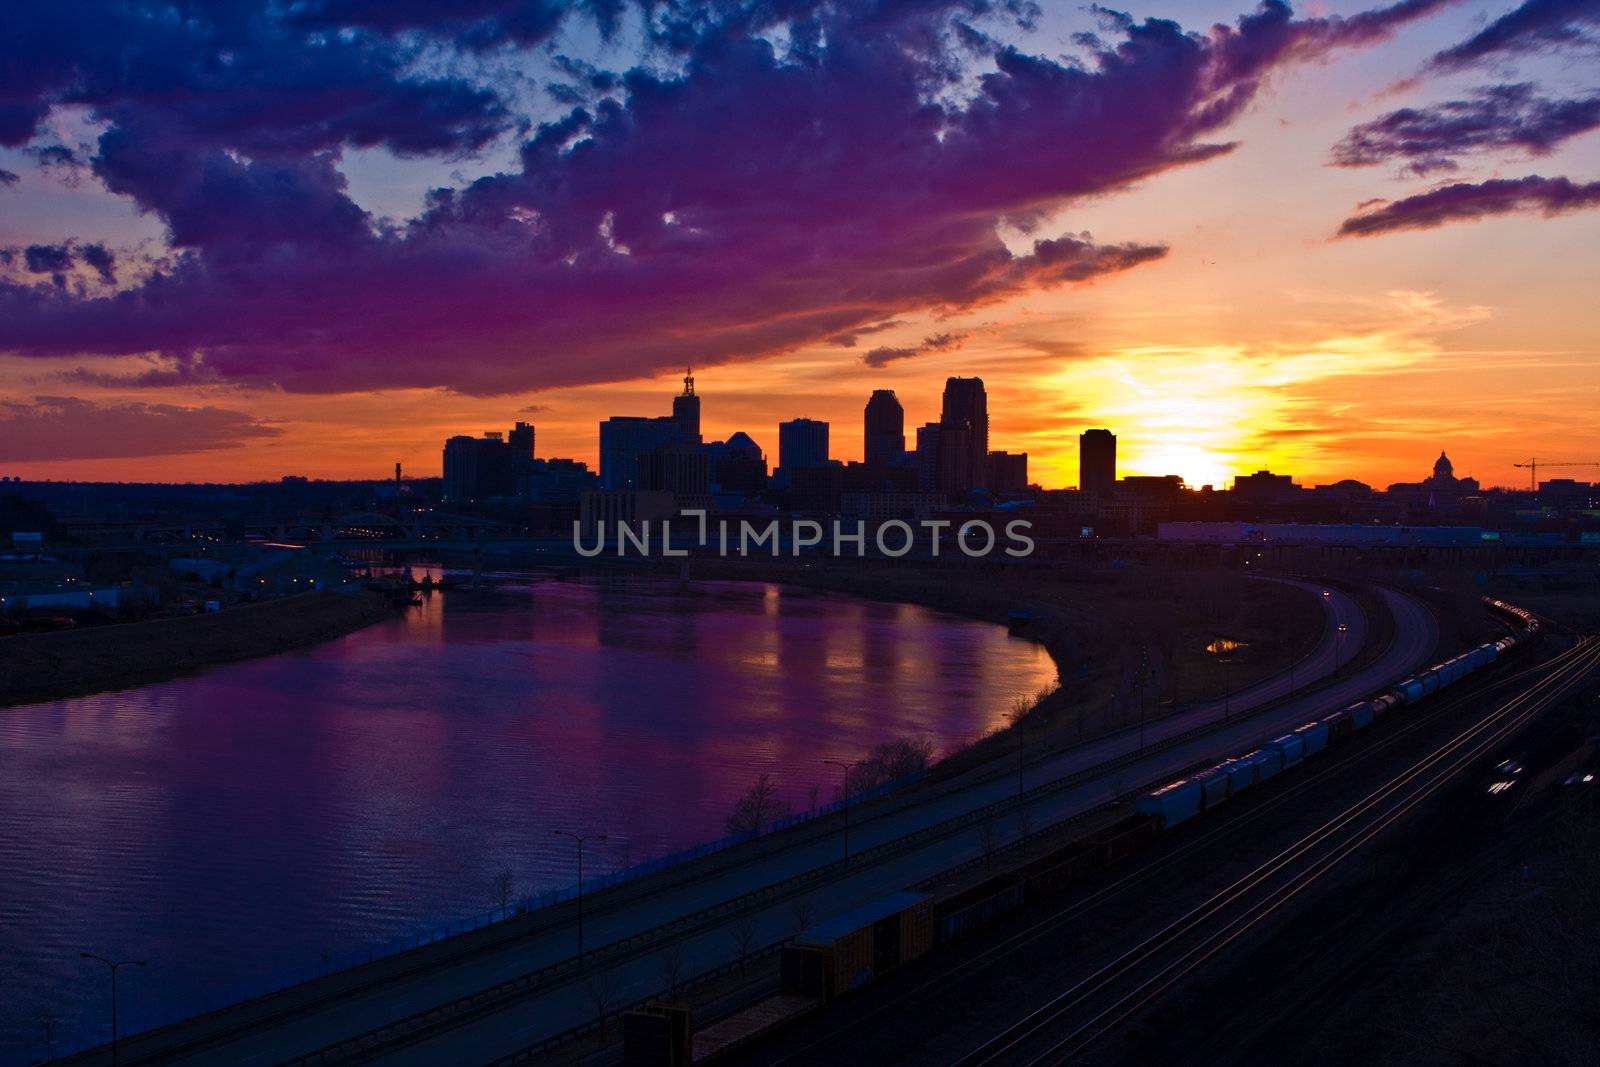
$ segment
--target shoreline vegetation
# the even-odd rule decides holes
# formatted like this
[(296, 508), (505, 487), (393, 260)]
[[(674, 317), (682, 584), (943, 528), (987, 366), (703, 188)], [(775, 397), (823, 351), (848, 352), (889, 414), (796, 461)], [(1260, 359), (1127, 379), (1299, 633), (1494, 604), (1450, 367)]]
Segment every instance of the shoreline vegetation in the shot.
[(373, 591), (322, 591), (229, 608), (219, 613), (157, 619), (46, 633), (26, 633), (0, 639), (0, 708), (92, 695), (170, 680), (216, 665), (266, 656), (331, 640), (395, 615), (386, 597)]

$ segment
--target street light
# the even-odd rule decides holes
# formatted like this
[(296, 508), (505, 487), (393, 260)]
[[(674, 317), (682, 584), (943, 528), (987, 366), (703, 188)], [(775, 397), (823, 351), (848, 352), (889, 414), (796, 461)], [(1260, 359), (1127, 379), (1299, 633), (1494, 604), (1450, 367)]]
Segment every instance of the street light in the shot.
[(584, 889), (583, 866), (583, 847), (586, 842), (592, 840), (602, 841), (607, 840), (607, 835), (601, 834), (582, 835), (569, 831), (559, 829), (551, 831), (557, 835), (575, 840), (577, 851), (578, 890), (577, 895), (577, 961), (581, 967), (584, 953)]
[(820, 762), (840, 767), (843, 773), (843, 799), (842, 808), (844, 824), (843, 833), (843, 842), (844, 862), (848, 864), (849, 854), (849, 842), (848, 838), (849, 824), (849, 774), (852, 764), (843, 761), (832, 759), (824, 759)]
[(147, 960), (126, 960), (114, 961), (98, 955), (86, 952), (79, 952), (82, 959), (99, 961), (108, 967), (110, 974), (111, 998), (111, 1062), (114, 1067), (118, 1064), (118, 1014), (117, 973), (120, 967), (128, 965), (143, 967), (147, 966)]

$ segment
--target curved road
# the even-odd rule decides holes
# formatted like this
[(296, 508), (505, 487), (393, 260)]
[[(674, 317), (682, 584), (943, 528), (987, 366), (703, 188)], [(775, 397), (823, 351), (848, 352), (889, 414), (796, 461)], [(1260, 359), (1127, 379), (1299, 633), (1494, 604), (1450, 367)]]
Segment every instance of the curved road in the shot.
[[(1351, 677), (1243, 719), (1241, 708), (1271, 702), (1288, 692), (1288, 676), (1266, 680), (1229, 701), (1237, 721), (1141, 755), (1137, 727), (1053, 755), (1026, 768), (1027, 797), (1018, 804), (1015, 774), (960, 781), (951, 788), (919, 790), (852, 812), (851, 853), (882, 846), (887, 854), (850, 866), (738, 913), (693, 924), (646, 950), (593, 962), (582, 978), (564, 978), (501, 1002), (434, 1038), (407, 1044), (379, 1060), (369, 1053), (362, 1061), (393, 1063), (487, 1062), (593, 1019), (597, 994), (604, 990), (611, 1010), (660, 990), (669, 955), (677, 955), (683, 977), (738, 959), (741, 939), (752, 951), (788, 938), (797, 929), (796, 901), (808, 901), (810, 923), (929, 878), (1015, 838), (1023, 825), (1037, 829), (1099, 807), (1129, 789), (1175, 775), (1198, 762), (1234, 753), (1380, 688), (1421, 665), (1437, 641), (1432, 615), (1410, 598), (1383, 591), (1398, 637), (1379, 659)], [(172, 1044), (205, 1031), (214, 1020), (197, 1020), (123, 1040), (123, 1063), (200, 1064), (279, 1064), (571, 958), (575, 935), (569, 920), (429, 971), (404, 975), (338, 998), (314, 999), (317, 988), (341, 979), (339, 975), (286, 994), (306, 1002), (290, 1017), (184, 1054), (171, 1054)], [(703, 877), (610, 905), (598, 897), (584, 925), (590, 951), (832, 864), (843, 852), (840, 833), (829, 827), (785, 844), (782, 834), (725, 853), (722, 868)], [(1366, 625), (1358, 606), (1340, 591), (1330, 589), (1323, 640), (1296, 669), (1297, 683), (1332, 672), (1335, 651), (1346, 661), (1357, 654)], [(1223, 719), (1222, 704), (1192, 708), (1145, 725), (1144, 749)], [(972, 822), (972, 812), (1009, 802), (1014, 806), (986, 821)], [(1342, 648), (1333, 636), (1340, 622), (1349, 627)], [(919, 843), (895, 847), (894, 843), (920, 831)], [(1077, 774), (1076, 784), (1051, 787)], [(75, 1062), (97, 1062), (94, 1052)]]

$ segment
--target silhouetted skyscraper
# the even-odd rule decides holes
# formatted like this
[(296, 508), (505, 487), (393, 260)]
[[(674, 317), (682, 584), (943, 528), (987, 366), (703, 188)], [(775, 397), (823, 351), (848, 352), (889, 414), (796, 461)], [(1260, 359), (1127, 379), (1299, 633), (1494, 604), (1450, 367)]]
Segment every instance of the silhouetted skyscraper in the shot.
[(688, 368), (685, 375), (683, 392), (673, 399), (672, 416), (681, 429), (683, 443), (697, 445), (701, 443), (700, 397), (695, 394), (692, 368)]
[(460, 502), (509, 495), (513, 492), (512, 473), (512, 451), (499, 432), (489, 432), (480, 437), (456, 436), (448, 439), (443, 452), (444, 495), (447, 500)]
[(1116, 485), (1116, 436), (1106, 429), (1091, 429), (1080, 434), (1080, 464), (1079, 487), (1083, 491), (1110, 494)]
[(828, 422), (803, 418), (779, 423), (779, 466), (788, 473), (798, 469), (825, 466), (829, 460), (829, 426)]
[(917, 447), (918, 489), (953, 494), (967, 491), (973, 487), (971, 433), (966, 426), (941, 423), (926, 423), (918, 429), (916, 437)]
[(987, 485), (991, 492), (1020, 492), (1026, 489), (1028, 484), (1027, 469), (1028, 454), (1002, 451), (992, 451), (987, 456)]
[(469, 435), (458, 435), (447, 439), (443, 451), (443, 498), (449, 502), (461, 502), (472, 499), (475, 494), (476, 474), (476, 440)]
[(987, 470), (988, 440), (988, 420), (986, 392), (981, 378), (949, 377), (943, 395), (941, 424), (964, 431), (969, 454), (953, 473), (952, 491), (984, 488)]
[(643, 417), (615, 416), (601, 422), (599, 428), (600, 476), (602, 487), (609, 490), (634, 489), (638, 487), (639, 459), (641, 454), (682, 442), (682, 426), (674, 417)]
[(881, 389), (873, 391), (865, 408), (864, 435), (864, 459), (868, 465), (885, 467), (897, 465), (903, 461), (905, 450), (904, 411), (893, 390)]
[(510, 452), (510, 459), (512, 492), (519, 496), (527, 495), (529, 482), (535, 450), (535, 429), (533, 424), (519, 421), (506, 437)]
[(700, 446), (700, 398), (694, 391), (694, 381), (691, 373), (685, 373), (683, 392), (673, 398), (672, 415), (659, 417), (614, 416), (602, 421), (599, 426), (600, 478), (604, 490), (638, 489), (640, 455), (644, 453), (677, 445)]

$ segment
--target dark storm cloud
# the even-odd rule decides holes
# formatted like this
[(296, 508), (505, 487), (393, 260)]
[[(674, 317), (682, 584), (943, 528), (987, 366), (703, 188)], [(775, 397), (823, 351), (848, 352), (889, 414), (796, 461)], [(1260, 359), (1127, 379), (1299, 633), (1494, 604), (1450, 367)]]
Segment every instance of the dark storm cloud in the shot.
[(1346, 219), (1339, 228), (1338, 237), (1364, 237), (1405, 230), (1431, 229), (1454, 222), (1469, 221), (1514, 213), (1538, 213), (1549, 216), (1600, 206), (1600, 182), (1576, 183), (1565, 177), (1547, 178), (1535, 175), (1516, 179), (1497, 179), (1476, 183), (1456, 183), (1399, 200)]
[[(509, 47), (547, 38), (557, 7), (472, 0), (454, 5), (326, 0), (284, 8), (236, 0), (198, 7), (101, 1), (67, 12), (62, 5), (11, 5), (0, 18), (7, 78), (0, 103), (0, 141), (23, 143), (55, 103), (88, 106), (106, 125), (90, 163), (106, 186), (166, 223), (172, 249), (122, 292), (87, 296), (51, 285), (0, 281), (0, 348), (35, 357), (159, 353), (178, 357), (191, 380), (239, 381), (312, 391), (443, 385), (476, 394), (633, 377), (675, 365), (753, 358), (855, 334), (907, 312), (950, 313), (1032, 290), (1088, 282), (1163, 256), (1160, 241), (1099, 245), (1081, 235), (1041, 236), (1022, 254), (1010, 252), (995, 230), (1003, 222), (1030, 232), (1060, 206), (1230, 151), (1220, 136), (1278, 67), (1376, 41), (1448, 0), (1409, 0), (1348, 17), (1295, 19), (1286, 3), (1269, 0), (1236, 24), (1198, 32), (1102, 10), (1102, 42), (1081, 61), (1058, 60), (974, 37), (977, 20), (1030, 21), (1032, 6), (882, 2), (651, 5), (647, 32), (676, 62), (617, 75), (574, 68), (600, 96), (534, 131), (513, 168), (457, 190), (435, 190), (422, 215), (400, 226), (382, 226), (352, 201), (338, 168), (344, 148), (382, 146), (401, 155), (449, 155), (483, 148), (515, 122), (495, 88), (415, 72), (416, 39), (454, 48)], [(994, 67), (954, 103), (943, 95), (980, 45)], [(621, 8), (599, 3), (574, 15), (614, 28)]]

